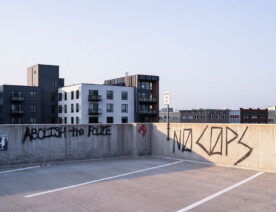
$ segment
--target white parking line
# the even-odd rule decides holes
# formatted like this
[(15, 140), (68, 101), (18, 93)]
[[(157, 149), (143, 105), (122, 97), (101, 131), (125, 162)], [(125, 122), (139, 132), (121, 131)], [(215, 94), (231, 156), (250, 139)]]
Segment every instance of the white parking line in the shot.
[(184, 212), (196, 207), (210, 200), (219, 196), (224, 193), (229, 191), (247, 182), (255, 178), (264, 173), (265, 172), (260, 172), (242, 181), (231, 186), (216, 193), (203, 199), (188, 206), (182, 209), (177, 211), (178, 212)]
[(49, 190), (44, 192), (37, 193), (30, 195), (24, 197), (28, 198), (42, 195), (59, 191), (64, 190), (81, 186), (89, 184), (91, 184), (104, 181), (109, 180), (116, 178), (117, 178), (134, 174), (151, 170), (156, 169), (173, 165), (183, 162), (181, 161), (183, 160), (167, 164), (162, 165), (149, 168), (144, 169), (131, 172), (126, 173), (119, 175), (108, 177), (100, 179), (87, 182), (70, 186), (58, 188), (58, 189)]
[(0, 172), (0, 174), (13, 172), (25, 170), (37, 168), (40, 168), (40, 166), (32, 166), (34, 167), (29, 167), (18, 169), (11, 170), (5, 171)]

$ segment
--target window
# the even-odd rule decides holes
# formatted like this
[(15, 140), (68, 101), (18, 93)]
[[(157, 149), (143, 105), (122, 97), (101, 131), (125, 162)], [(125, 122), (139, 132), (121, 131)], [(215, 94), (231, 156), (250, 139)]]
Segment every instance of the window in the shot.
[(128, 111), (128, 105), (126, 104), (122, 104), (122, 108), (121, 108), (123, 113), (127, 113)]
[(128, 123), (128, 117), (122, 117), (122, 123)]
[(56, 80), (52, 80), (51, 83), (51, 88), (57, 88), (57, 81)]
[(183, 121), (184, 120), (187, 118), (184, 114), (182, 117)]
[(76, 99), (79, 99), (79, 90), (77, 90), (76, 93)]
[(30, 100), (35, 100), (36, 98), (36, 92), (32, 91), (30, 93)]
[(209, 118), (212, 119), (215, 117), (212, 115), (210, 115)]
[(193, 119), (193, 116), (191, 115), (190, 114), (188, 118), (190, 119)]
[(223, 115), (223, 119), (227, 119), (227, 115)]
[(64, 113), (67, 113), (67, 105), (64, 105)]
[(51, 119), (51, 123), (54, 124), (56, 124), (58, 120), (57, 117), (52, 117)]
[(71, 124), (74, 124), (74, 117), (71, 117)]
[(74, 91), (71, 91), (71, 100), (75, 99), (74, 98)]
[(109, 90), (107, 92), (107, 99), (111, 99), (112, 101), (113, 97), (113, 91)]
[(65, 92), (64, 95), (64, 100), (67, 100), (67, 92)]
[(51, 101), (57, 101), (57, 93), (51, 93)]
[(22, 120), (21, 117), (12, 117), (12, 124), (22, 124)]
[(114, 107), (113, 104), (107, 104), (107, 112), (113, 112), (114, 111)]
[(76, 124), (79, 124), (80, 119), (78, 118), (80, 117), (76, 117)]
[(58, 113), (62, 113), (62, 105), (59, 105), (58, 108)]
[(71, 113), (75, 112), (74, 111), (74, 104), (71, 104)]
[(198, 119), (198, 115), (195, 115), (194, 118), (197, 119)]
[(67, 117), (64, 117), (64, 124), (67, 124)]
[(62, 101), (62, 93), (59, 93), (58, 96), (58, 100), (61, 101)]
[(122, 91), (121, 95), (121, 99), (124, 100), (128, 100), (128, 92), (126, 91)]
[(107, 123), (113, 123), (113, 117), (107, 117)]
[[(51, 111), (52, 113), (56, 113), (57, 111), (57, 105), (51, 105)], [(51, 123), (55, 123), (57, 122), (53, 122)]]
[(13, 104), (12, 103), (11, 108), (13, 111), (17, 111), (22, 110), (22, 105), (21, 104), (17, 105), (18, 104)]
[(89, 109), (96, 110), (98, 110), (98, 104), (96, 103), (89, 103)]
[(89, 123), (98, 123), (98, 117), (89, 117)]
[(31, 113), (35, 113), (36, 111), (36, 105), (31, 104), (30, 107), (30, 111)]
[(178, 117), (177, 116), (173, 116), (173, 120), (176, 121), (178, 120)]
[(30, 117), (30, 123), (32, 124), (36, 124), (36, 117)]
[(12, 97), (21, 97), (22, 95), (23, 94), (19, 91), (12, 91)]
[(146, 82), (142, 81), (141, 83), (140, 81), (140, 89), (147, 90), (152, 90), (152, 82)]
[(62, 118), (60, 116), (58, 119), (58, 123), (61, 124), (62, 124)]
[(79, 112), (79, 103), (76, 103), (76, 112)]
[(102, 99), (100, 95), (98, 94), (98, 90), (89, 90), (89, 94), (88, 99), (90, 101), (101, 101)]

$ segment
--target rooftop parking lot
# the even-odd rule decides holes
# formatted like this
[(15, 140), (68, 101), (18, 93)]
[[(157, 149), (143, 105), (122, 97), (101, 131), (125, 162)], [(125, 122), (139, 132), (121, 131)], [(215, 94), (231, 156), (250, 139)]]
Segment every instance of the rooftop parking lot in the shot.
[(150, 156), (152, 157), (119, 158), (92, 160), (29, 166), (5, 167), (0, 167), (0, 211), (176, 211), (180, 210), (201, 211), (275, 211), (276, 205), (276, 174), (272, 172), (262, 172), (250, 170), (224, 167), (173, 159)]

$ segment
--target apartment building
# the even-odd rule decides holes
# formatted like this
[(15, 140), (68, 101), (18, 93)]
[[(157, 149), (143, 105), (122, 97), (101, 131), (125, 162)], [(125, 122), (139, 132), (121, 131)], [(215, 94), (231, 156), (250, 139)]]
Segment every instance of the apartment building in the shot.
[(229, 123), (240, 123), (241, 119), (240, 118), (240, 110), (229, 110)]
[(267, 107), (268, 111), (268, 123), (271, 124), (276, 124), (276, 106), (269, 106), (271, 107)]
[(46, 65), (38, 64), (33, 66), (32, 66), (27, 69), (27, 85), (30, 86), (35, 87), (39, 87), (41, 90), (41, 123), (58, 123), (58, 88), (63, 87), (64, 85), (64, 80), (63, 78), (59, 78), (59, 66), (51, 65)]
[(159, 122), (159, 77), (150, 75), (133, 75), (131, 76), (127, 76), (110, 80), (107, 80), (103, 83), (106, 85), (114, 85), (118, 86), (134, 87), (134, 114), (135, 112), (134, 122)]
[(227, 109), (193, 109), (189, 110), (180, 110), (181, 123), (229, 123), (229, 110)]
[(240, 108), (241, 122), (239, 123), (251, 123), (255, 124), (260, 123), (268, 123), (268, 109), (259, 109), (261, 108), (255, 109), (251, 109), (253, 108), (246, 109)]
[(68, 124), (77, 124), (100, 123), (134, 123), (134, 87), (100, 85), (80, 83), (80, 84), (73, 85), (59, 88), (58, 93), (58, 117), (59, 123)]
[(0, 124), (24, 124), (22, 123), (30, 124), (41, 123), (41, 88), (37, 87), (24, 86), (12, 85), (2, 85), (0, 88)]
[(64, 85), (64, 79), (59, 78), (59, 66), (37, 64), (27, 69), (27, 86), (13, 85), (4, 85), (0, 86), (0, 124), (30, 124), (41, 123), (45, 124), (52, 123), (57, 123), (57, 107), (58, 103), (57, 98), (58, 88)]
[[(172, 123), (179, 123), (180, 121), (180, 112), (176, 110), (172, 109), (174, 108), (169, 108), (169, 122)], [(159, 112), (159, 122), (162, 123), (166, 123), (168, 120), (168, 111), (167, 113), (168, 109), (166, 108), (162, 108)]]

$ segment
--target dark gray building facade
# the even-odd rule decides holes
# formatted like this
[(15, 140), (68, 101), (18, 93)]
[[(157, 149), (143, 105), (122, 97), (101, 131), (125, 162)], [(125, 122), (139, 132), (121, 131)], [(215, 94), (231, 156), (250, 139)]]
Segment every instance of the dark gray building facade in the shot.
[(59, 78), (59, 66), (37, 64), (27, 69), (27, 86), (11, 85), (4, 85), (0, 86), (0, 124), (30, 124), (41, 123), (43, 124), (58, 123), (58, 88), (64, 86), (64, 79)]
[(118, 85), (123, 86), (134, 87), (134, 101), (135, 107), (134, 109), (135, 113), (134, 122), (159, 122), (159, 77), (150, 75), (131, 75), (133, 76), (128, 76), (105, 81), (104, 84), (107, 85)]
[(2, 85), (0, 88), (0, 124), (24, 124), (22, 123), (30, 124), (41, 123), (41, 89), (38, 87), (23, 86), (11, 85)]
[(59, 78), (59, 66), (51, 65), (46, 65), (38, 64), (33, 66), (32, 66), (27, 69), (27, 85), (30, 86), (35, 86), (40, 88), (41, 90), (41, 123), (58, 123), (58, 88), (63, 87), (64, 85), (64, 80), (63, 78)]
[(180, 122), (183, 123), (229, 123), (229, 110), (225, 109), (192, 109), (190, 110), (180, 110)]

